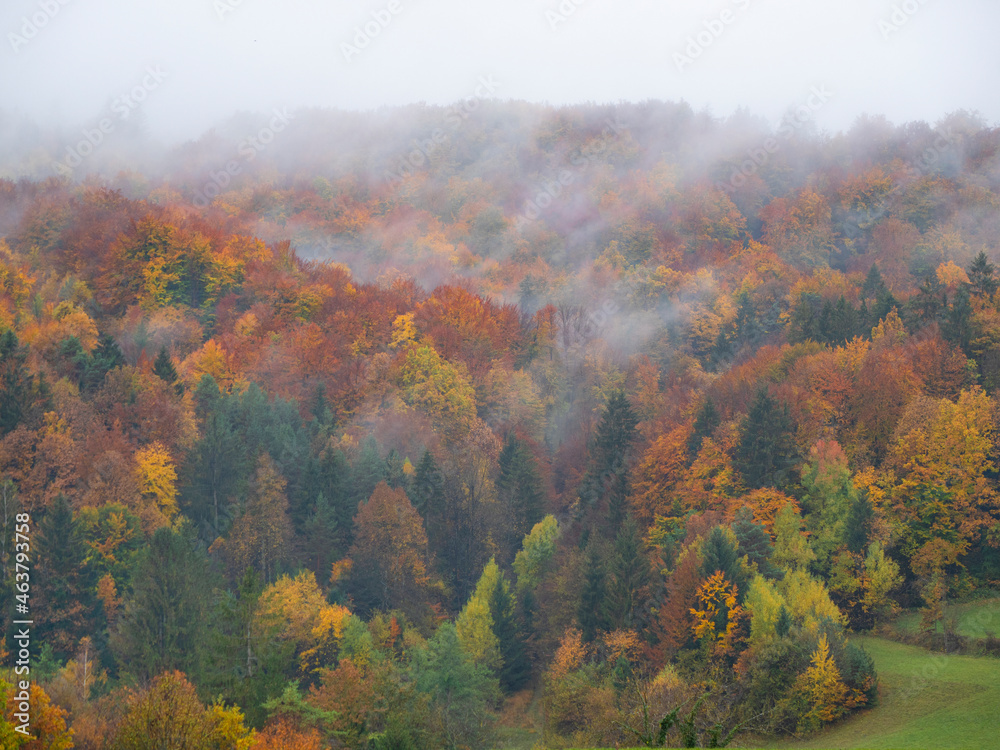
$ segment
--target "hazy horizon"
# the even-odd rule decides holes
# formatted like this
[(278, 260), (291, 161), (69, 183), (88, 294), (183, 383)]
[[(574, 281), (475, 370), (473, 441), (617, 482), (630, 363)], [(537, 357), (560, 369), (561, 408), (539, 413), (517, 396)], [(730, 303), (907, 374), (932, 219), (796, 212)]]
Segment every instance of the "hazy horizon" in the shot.
[(0, 54), (2, 113), (8, 120), (29, 120), (45, 130), (84, 126), (110, 115), (140, 114), (147, 136), (171, 143), (195, 138), (237, 113), (316, 107), (360, 112), (415, 103), (446, 105), (476, 96), (555, 105), (655, 100), (687, 102), (693, 109), (725, 117), (743, 108), (774, 125), (818, 90), (830, 93), (814, 120), (820, 130), (846, 131), (861, 115), (883, 116), (895, 124), (922, 120), (932, 124), (957, 109), (978, 112), (989, 124), (1000, 122), (1000, 99), (984, 82), (981, 71), (996, 70), (1000, 55), (988, 37), (1000, 7), (986, 0), (873, 2), (852, 0), (833, 6), (787, 0), (728, 0), (663, 4), (643, 1), (613, 6), (593, 0), (519, 1), (505, 4), (373, 0), (350, 7), (316, 7), (298, 0), (279, 6), (253, 0), (183, 0), (138, 6), (115, 0), (17, 0), (0, 11), (5, 47)]

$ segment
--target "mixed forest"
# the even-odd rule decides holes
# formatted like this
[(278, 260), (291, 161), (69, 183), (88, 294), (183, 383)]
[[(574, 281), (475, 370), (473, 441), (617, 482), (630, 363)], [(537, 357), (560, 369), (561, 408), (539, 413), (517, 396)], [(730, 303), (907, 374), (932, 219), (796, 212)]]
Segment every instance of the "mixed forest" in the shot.
[[(363, 114), (302, 110), (260, 150), (234, 146), (269, 121), (246, 115), (170, 152), (110, 141), (72, 174), (65, 174), (60, 136), (0, 122), (29, 158), (5, 163), (0, 196), (0, 597), (3, 604), (0, 741), (4, 748), (416, 749), (501, 747), (514, 730), (530, 728), (539, 747), (722, 743), (733, 736), (803, 737), (879, 701), (877, 663), (848, 635), (880, 628), (902, 608), (920, 608), (926, 638), (947, 649), (946, 602), (1000, 583), (1000, 291), (1000, 132), (969, 112), (900, 126), (867, 116), (839, 135), (819, 133), (792, 113), (777, 130), (743, 112), (721, 119), (667, 102), (562, 108), (471, 100), (453, 109), (423, 106)], [(30, 516), (32, 738), (15, 732), (16, 525)]]

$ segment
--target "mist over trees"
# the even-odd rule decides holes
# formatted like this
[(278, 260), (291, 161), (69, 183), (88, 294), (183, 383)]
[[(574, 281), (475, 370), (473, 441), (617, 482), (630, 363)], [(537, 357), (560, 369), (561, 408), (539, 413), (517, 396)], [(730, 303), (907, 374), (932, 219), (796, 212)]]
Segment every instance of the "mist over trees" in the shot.
[(969, 113), (897, 127), (871, 116), (835, 136), (800, 127), (762, 151), (775, 132), (743, 111), (723, 120), (665, 102), (560, 108), (485, 100), (465, 117), (430, 105), (369, 113), (299, 111), (267, 147), (222, 181), (231, 138), (256, 122), (248, 115), (169, 152), (151, 147), (122, 170), (113, 140), (70, 176), (50, 174), (64, 146), (51, 141), (27, 161), (6, 155), (0, 185), (0, 598), (9, 613), (17, 592), (12, 543), (15, 513), (30, 513), (33, 527), (34, 703), (56, 747), (128, 747), (172, 724), (196, 747), (493, 747), (499, 726), (530, 725), (549, 746), (632, 743), (644, 709), (659, 716), (700, 699), (697, 731), (811, 732), (877, 700), (877, 666), (846, 634), (873, 629), (903, 607), (924, 606), (928, 638), (938, 631), (947, 598), (990, 586), (1000, 573), (996, 390), (1000, 384), (1000, 133)]

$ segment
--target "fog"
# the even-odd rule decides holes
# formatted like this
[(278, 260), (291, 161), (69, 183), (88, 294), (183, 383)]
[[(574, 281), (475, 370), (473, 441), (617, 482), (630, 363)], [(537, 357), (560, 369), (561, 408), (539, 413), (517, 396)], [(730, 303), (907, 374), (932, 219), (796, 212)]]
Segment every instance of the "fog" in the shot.
[(681, 99), (718, 117), (744, 107), (773, 124), (818, 88), (830, 92), (830, 102), (815, 114), (818, 127), (832, 131), (846, 129), (862, 113), (883, 114), (892, 122), (935, 121), (957, 108), (977, 111), (990, 123), (1000, 122), (1000, 97), (990, 77), (1000, 68), (1000, 49), (992, 38), (1000, 24), (1000, 4), (992, 0), (720, 0), (709, 2), (690, 0), (506, 0), (374, 0), (320, 3), (301, 0), (9, 0), (0, 12), (4, 41), (0, 56), (0, 117), (55, 128), (77, 127), (113, 112), (136, 114), (148, 136), (170, 143), (193, 138), (237, 112), (306, 107), (360, 110), (418, 102), (446, 104), (480, 94), (483, 79), (492, 82), (489, 96), (555, 104)]

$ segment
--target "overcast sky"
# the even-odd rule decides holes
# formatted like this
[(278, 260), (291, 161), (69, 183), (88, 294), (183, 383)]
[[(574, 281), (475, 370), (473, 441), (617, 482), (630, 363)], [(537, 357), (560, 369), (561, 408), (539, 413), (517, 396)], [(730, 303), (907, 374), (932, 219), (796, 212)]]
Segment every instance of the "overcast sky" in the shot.
[(169, 139), (194, 137), (236, 111), (319, 105), (353, 110), (416, 102), (448, 103), (477, 94), (480, 79), (492, 80), (497, 98), (563, 103), (680, 98), (723, 117), (742, 105), (776, 123), (788, 109), (806, 102), (814, 86), (832, 95), (816, 116), (819, 126), (832, 131), (848, 127), (862, 113), (883, 114), (896, 123), (920, 119), (931, 122), (956, 109), (978, 110), (991, 124), (1000, 124), (999, 0), (554, 0), (65, 0), (5, 0), (0, 15), (0, 109), (21, 113), (46, 124), (73, 125), (100, 118), (117, 99), (134, 91), (152, 134)]

